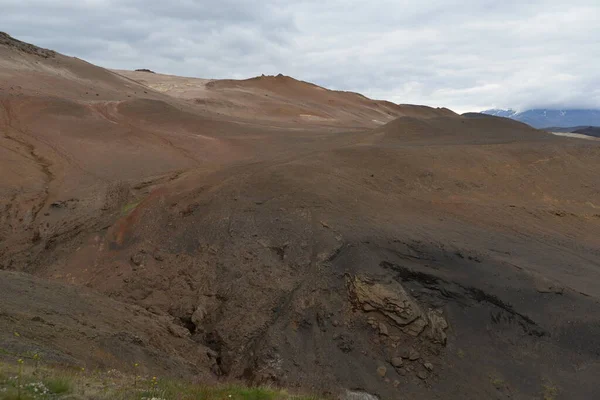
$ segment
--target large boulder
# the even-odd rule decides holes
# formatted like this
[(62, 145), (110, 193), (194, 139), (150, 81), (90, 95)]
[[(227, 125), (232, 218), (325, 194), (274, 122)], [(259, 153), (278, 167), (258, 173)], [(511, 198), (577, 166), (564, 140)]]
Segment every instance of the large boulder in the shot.
[(427, 338), (436, 343), (445, 344), (446, 340), (446, 335), (444, 331), (449, 327), (440, 310), (430, 310), (424, 311), (424, 307), (408, 294), (402, 285), (396, 281), (382, 283), (366, 278), (355, 276), (348, 279), (348, 285), (351, 296), (357, 307), (366, 312), (377, 312), (386, 317), (389, 321), (403, 332), (411, 336), (417, 337), (425, 332)]

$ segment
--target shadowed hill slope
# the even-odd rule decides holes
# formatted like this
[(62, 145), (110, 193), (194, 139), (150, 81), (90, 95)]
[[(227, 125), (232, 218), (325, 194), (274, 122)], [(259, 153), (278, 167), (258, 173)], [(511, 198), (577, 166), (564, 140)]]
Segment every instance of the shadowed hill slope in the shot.
[(577, 129), (572, 132), (575, 133), (596, 137), (600, 137), (600, 127), (599, 127), (589, 126), (591, 127), (586, 127)]

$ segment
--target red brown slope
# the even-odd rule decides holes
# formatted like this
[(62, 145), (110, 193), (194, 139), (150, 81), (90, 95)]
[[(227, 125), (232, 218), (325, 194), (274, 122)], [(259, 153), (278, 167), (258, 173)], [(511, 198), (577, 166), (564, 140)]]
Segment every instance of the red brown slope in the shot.
[[(103, 231), (92, 230), (45, 252), (35, 272), (46, 277), (89, 286), (122, 301), (137, 304), (159, 315), (171, 315), (196, 340), (218, 354), (217, 374), (262, 383), (337, 391), (340, 387), (365, 390), (385, 398), (396, 398), (400, 392), (424, 399), (455, 392), (457, 398), (536, 397), (548, 384), (573, 398), (588, 398), (596, 389), (592, 376), (597, 373), (598, 300), (600, 296), (597, 242), (600, 224), (591, 196), (597, 189), (599, 146), (546, 135), (503, 119), (485, 126), (484, 140), (478, 140), (482, 126), (463, 117), (452, 130), (453, 119), (433, 121), (419, 142), (403, 141), (404, 124), (399, 120), (377, 131), (327, 138), (310, 152), (213, 171), (193, 171), (160, 188)], [(387, 301), (409, 304), (415, 320), (385, 305)], [(572, 364), (577, 366), (581, 384), (576, 382)], [(385, 379), (378, 375), (378, 367), (386, 367)], [(94, 260), (93, 266), (80, 268), (87, 260)], [(509, 131), (512, 135), (507, 141), (501, 136)], [(410, 350), (419, 354), (411, 361)]]
[[(47, 96), (86, 101), (107, 100), (124, 100), (136, 95), (143, 95), (147, 88), (135, 82), (126, 79), (105, 69), (93, 65), (77, 58), (65, 56), (61, 54), (19, 41), (4, 33), (0, 33), (0, 95), (26, 95)], [(150, 98), (152, 93), (146, 93)]]
[[(17, 253), (36, 243), (40, 237), (60, 237), (73, 234), (90, 222), (90, 216), (99, 216), (126, 200), (122, 188), (134, 186), (139, 181), (161, 181), (194, 167), (216, 165), (250, 157), (251, 153), (241, 148), (236, 142), (240, 128), (234, 123), (215, 121), (185, 103), (86, 62), (20, 42), (3, 34), (0, 43), (0, 167), (3, 175), (0, 184), (0, 256), (10, 249)], [(260, 133), (249, 126), (244, 132), (249, 136)]]
[(399, 105), (386, 101), (372, 100), (357, 93), (329, 90), (319, 86), (283, 75), (273, 76), (263, 76), (242, 80), (212, 80), (176, 77), (137, 71), (128, 71), (118, 70), (116, 72), (164, 93), (196, 103), (204, 109), (225, 115), (250, 120), (262, 120), (306, 125), (339, 126), (355, 129), (359, 127), (373, 127), (381, 125), (401, 116), (425, 118), (457, 115), (446, 109), (436, 109), (424, 106)]
[(22, 273), (0, 271), (0, 342), (2, 349), (1, 358), (13, 361), (17, 357), (36, 353), (41, 355), (43, 363), (60, 364), (78, 367), (118, 368), (122, 371), (130, 371), (134, 363), (140, 363), (140, 373), (171, 374), (187, 377), (196, 374), (209, 383), (214, 375), (205, 369), (200, 369), (189, 359), (196, 358), (210, 364), (206, 348), (191, 340), (185, 333), (185, 329), (174, 324), (171, 318), (157, 316), (138, 306), (120, 303), (88, 289), (44, 280)]

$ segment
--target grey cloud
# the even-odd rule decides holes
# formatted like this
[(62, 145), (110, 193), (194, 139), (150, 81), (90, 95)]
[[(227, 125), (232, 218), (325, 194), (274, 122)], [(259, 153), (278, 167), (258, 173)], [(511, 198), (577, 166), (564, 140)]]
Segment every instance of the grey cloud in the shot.
[(567, 3), (555, 0), (520, 1), (462, 0), (383, 0), (367, 2), (360, 0), (267, 0), (259, 2), (247, 0), (194, 1), (118, 0), (2, 0), (1, 29), (22, 39), (112, 68), (150, 68), (161, 72), (200, 77), (239, 78), (280, 72), (336, 89), (358, 91), (370, 96), (399, 102), (446, 106), (462, 111), (496, 107), (600, 107), (600, 73), (597, 67), (600, 60), (600, 4), (595, 0), (574, 0)]

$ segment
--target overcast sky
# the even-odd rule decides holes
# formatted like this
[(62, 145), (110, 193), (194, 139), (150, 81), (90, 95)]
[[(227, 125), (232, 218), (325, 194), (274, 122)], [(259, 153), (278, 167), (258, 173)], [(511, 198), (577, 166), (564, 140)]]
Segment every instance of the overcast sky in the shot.
[(166, 0), (0, 0), (0, 29), (20, 39), (107, 67), (127, 69), (146, 68), (165, 73), (206, 78), (245, 78), (263, 74), (285, 74), (330, 88), (357, 91), (372, 97), (396, 102), (446, 106), (460, 112), (495, 108), (600, 108), (600, 0), (543, 0), (523, 1), (501, 0)]

